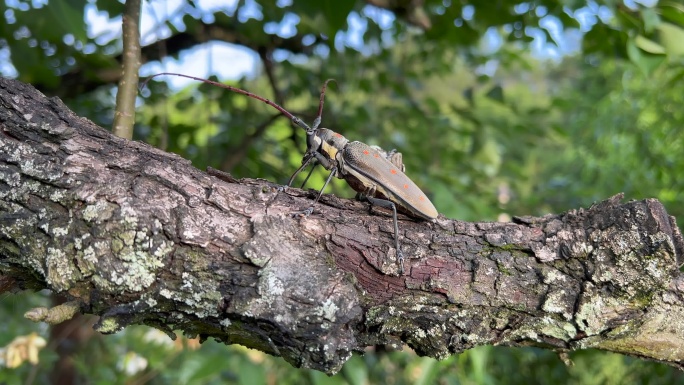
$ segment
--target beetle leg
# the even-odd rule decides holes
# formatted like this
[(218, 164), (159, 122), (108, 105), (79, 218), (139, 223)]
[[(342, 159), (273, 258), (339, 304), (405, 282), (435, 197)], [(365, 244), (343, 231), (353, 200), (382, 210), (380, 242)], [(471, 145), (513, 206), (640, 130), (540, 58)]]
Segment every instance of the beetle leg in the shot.
[(326, 170), (330, 170), (334, 167), (337, 171), (337, 163), (335, 160), (328, 158), (322, 154), (318, 152), (313, 152), (312, 154), (316, 159)]
[(313, 204), (317, 203), (321, 197), (325, 189), (337, 171), (337, 167), (333, 166), (329, 175), (315, 200)]
[(334, 176), (336, 175), (337, 171), (337, 167), (333, 166), (331, 169), (330, 175), (329, 175), (314, 201), (310, 207), (300, 212), (299, 212), (295, 214), (300, 214), (306, 216), (312, 214), (314, 209), (314, 205), (318, 202), (322, 195), (325, 189), (333, 177)]
[(317, 163), (314, 163), (308, 174), (305, 179), (302, 183), (300, 187), (300, 189), (303, 189), (316, 167)]
[(372, 204), (377, 206), (391, 209), (393, 214), (394, 233), (395, 241), (395, 247), (397, 251), (397, 258), (400, 265), (400, 275), (404, 275), (404, 257), (399, 245), (399, 235), (396, 206), (395, 203), (388, 200), (376, 198), (371, 196), (371, 194), (369, 194), (364, 197)]
[[(291, 187), (295, 177), (313, 160), (314, 160), (314, 156), (310, 154), (306, 154), (304, 158), (303, 159), (302, 164), (293, 174), (288, 181), (287, 186), (287, 187)], [(308, 181), (308, 177), (307, 175), (307, 179)]]

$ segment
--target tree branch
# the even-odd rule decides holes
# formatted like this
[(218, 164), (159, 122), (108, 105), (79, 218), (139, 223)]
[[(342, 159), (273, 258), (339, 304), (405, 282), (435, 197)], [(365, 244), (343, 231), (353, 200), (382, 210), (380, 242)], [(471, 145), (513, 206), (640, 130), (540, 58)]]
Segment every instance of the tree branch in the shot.
[(140, 0), (127, 0), (125, 4), (125, 11), (122, 22), (123, 48), (122, 76), (119, 82), (116, 99), (116, 107), (112, 132), (117, 136), (127, 139), (132, 139), (135, 120), (135, 104), (138, 88), (138, 73), (141, 65), (140, 58), (141, 53), (140, 40), (140, 11), (141, 7)]
[(48, 288), (80, 303), (80, 312), (100, 315), (96, 330), (109, 334), (132, 324), (148, 324), (165, 330), (182, 329), (188, 334), (246, 346), (284, 357), (290, 363), (331, 373), (338, 370), (353, 352), (374, 344), (409, 345), (420, 354), (441, 358), (480, 345), (537, 346), (563, 352), (592, 347), (683, 366), (684, 320), (684, 281), (679, 271), (684, 243), (674, 220), (656, 199), (620, 203), (620, 195), (588, 208), (537, 218), (516, 218), (514, 223), (469, 223), (440, 217), (434, 223), (413, 221), (405, 217), (399, 222), (408, 275), (398, 277), (390, 216), (368, 214), (366, 204), (325, 195), (310, 217), (292, 217), (291, 212), (309, 206), (312, 193), (293, 188), (281, 193), (272, 182), (247, 179), (231, 184), (193, 168), (187, 161), (144, 144), (121, 139), (70, 112), (58, 99), (47, 99), (29, 85), (0, 78), (0, 287), (7, 290)]

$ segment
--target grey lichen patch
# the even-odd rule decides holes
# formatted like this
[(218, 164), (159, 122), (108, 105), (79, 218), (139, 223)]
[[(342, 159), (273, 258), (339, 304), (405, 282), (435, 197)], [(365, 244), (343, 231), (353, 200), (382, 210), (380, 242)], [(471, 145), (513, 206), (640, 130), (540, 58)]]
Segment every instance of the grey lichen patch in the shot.
[(52, 229), (52, 233), (54, 237), (63, 237), (67, 235), (68, 235), (69, 231), (68, 225), (67, 227), (55, 227)]
[(124, 329), (125, 325), (122, 325), (116, 318), (112, 317), (102, 317), (99, 321), (93, 328), (97, 331), (104, 334), (111, 334), (116, 333)]
[[(109, 242), (100, 241), (92, 243), (81, 252), (77, 253), (77, 260), (82, 271), (94, 274), (93, 281), (99, 289), (109, 293), (124, 292), (140, 292), (145, 290), (155, 282), (157, 273), (164, 265), (164, 260), (172, 250), (173, 243), (160, 236), (154, 236), (151, 231), (145, 229), (131, 230), (124, 229), (118, 233), (112, 233)], [(123, 227), (129, 227), (130, 223)]]
[(536, 257), (539, 261), (544, 263), (553, 261), (559, 258), (557, 251), (557, 248), (552, 245), (547, 245), (533, 244), (532, 248), (534, 253)]
[(566, 303), (567, 297), (565, 290), (560, 289), (556, 291), (549, 293), (546, 297), (544, 302), (542, 306), (542, 310), (551, 313), (556, 313), (563, 314), (567, 319), (571, 319), (571, 313), (567, 309)]
[(55, 291), (60, 292), (68, 290), (77, 282), (82, 278), (81, 273), (71, 261), (67, 254), (62, 250), (50, 247), (47, 250), (47, 254), (45, 260), (47, 274), (45, 278), (47, 282)]
[(259, 267), (265, 267), (268, 262), (270, 261), (271, 257), (276, 250), (271, 249), (263, 250), (259, 250), (249, 247), (245, 247), (243, 251), (244, 256), (248, 259), (255, 265)]
[[(601, 231), (595, 230), (589, 236), (592, 241), (601, 245), (591, 254), (596, 266), (590, 279), (600, 286), (606, 284), (612, 287), (611, 294), (613, 298), (619, 299), (624, 302), (623, 307), (642, 308), (649, 306), (653, 293), (669, 287), (675, 270), (675, 259), (676, 251), (668, 235), (660, 233), (649, 235), (646, 242), (638, 227), (633, 227), (628, 230), (623, 230), (616, 227), (610, 227)], [(584, 301), (590, 304), (594, 301)]]
[(454, 325), (449, 317), (454, 311), (438, 306), (423, 304), (421, 314), (426, 313), (431, 314), (431, 317), (416, 316), (413, 312), (405, 312), (399, 309), (408, 309), (412, 300), (407, 301), (399, 300), (388, 306), (383, 305), (370, 309), (366, 318), (366, 326), (378, 331), (375, 337), (384, 343), (391, 343), (401, 336), (409, 346), (421, 355), (427, 355), (439, 359), (444, 359), (451, 355), (451, 351), (460, 348), (450, 345), (453, 340), (452, 334)]
[[(20, 169), (23, 174), (48, 182), (52, 182), (61, 178), (64, 174), (60, 164), (62, 162), (56, 158), (52, 159), (48, 159), (44, 156), (37, 157), (32, 149), (29, 154), (26, 154), (19, 163)], [(36, 164), (35, 160), (40, 160), (40, 163)]]
[(618, 316), (617, 311), (625, 311), (625, 303), (613, 297), (602, 296), (595, 286), (591, 283), (585, 281), (582, 296), (577, 310), (574, 316), (575, 322), (579, 329), (584, 332), (589, 336), (597, 335), (608, 328), (606, 321)]
[(90, 238), (90, 234), (86, 233), (79, 237), (74, 239), (74, 243), (76, 251), (76, 265), (84, 276), (91, 276), (96, 270), (96, 266), (99, 257), (109, 252), (109, 248), (107, 242), (103, 241), (95, 242), (83, 249), (83, 244)]
[(51, 201), (62, 204), (66, 203), (69, 199), (69, 195), (66, 190), (59, 189), (55, 189), (50, 193), (49, 198)]
[(9, 141), (0, 141), (0, 149), (6, 158), (8, 163), (18, 163), (22, 159), (26, 158), (30, 154), (34, 154), (34, 152), (31, 148), (20, 143), (19, 144), (13, 143), (11, 145)]
[[(410, 298), (394, 300), (391, 305), (385, 304), (370, 308), (366, 313), (365, 322), (365, 327), (376, 331), (373, 336), (383, 343), (393, 344), (400, 336), (405, 339), (406, 343), (422, 355), (427, 355), (440, 359), (448, 357), (453, 349), (460, 349), (460, 347), (450, 345), (453, 340), (453, 329), (467, 329), (469, 320), (468, 313), (454, 315), (454, 309), (445, 308), (441, 306), (428, 305), (429, 300), (410, 297)], [(416, 307), (415, 302), (422, 302), (417, 313), (413, 312)], [(423, 317), (419, 314), (430, 314), (430, 317)], [(412, 309), (407, 312), (401, 309)]]
[[(462, 351), (469, 348), (486, 344), (490, 342), (490, 340), (481, 335), (474, 333), (465, 333), (459, 334), (453, 336), (451, 343), (452, 343), (451, 348), (458, 351)], [(453, 344), (456, 342), (460, 343), (457, 345)]]
[(575, 242), (571, 244), (569, 249), (571, 256), (579, 259), (586, 259), (594, 250), (594, 246), (587, 242)]
[(260, 294), (268, 296), (278, 296), (283, 294), (285, 290), (283, 281), (271, 270), (273, 269), (267, 269), (263, 275), (263, 279), (260, 280), (260, 284), (258, 290)]
[[(356, 344), (354, 334), (348, 324), (353, 319), (361, 316), (355, 289), (340, 272), (329, 266), (327, 253), (321, 243), (300, 240), (310, 234), (320, 233), (320, 222), (310, 218), (302, 218), (300, 227), (308, 229), (300, 233), (293, 219), (288, 215), (268, 216), (252, 216), (253, 238), (241, 247), (242, 254), (259, 268), (256, 296), (233, 297), (227, 314), (239, 314), (242, 318), (273, 319), (285, 335), (307, 339), (307, 349), (303, 351), (281, 344), (274, 345), (286, 360), (300, 366), (318, 368), (329, 373), (337, 372)], [(312, 248), (302, 249), (299, 244), (315, 244)], [(311, 286), (326, 281), (326, 287)]]
[[(110, 277), (111, 281), (127, 291), (134, 292), (142, 291), (154, 283), (157, 270), (163, 266), (163, 262), (152, 254), (147, 250), (134, 249), (133, 247), (126, 247), (118, 253), (121, 263), (122, 268), (119, 275), (115, 270)], [(170, 251), (163, 241), (159, 248), (166, 248)]]
[(163, 289), (160, 291), (160, 295), (180, 304), (184, 304), (188, 307), (179, 306), (179, 310), (189, 312), (200, 318), (204, 318), (212, 316), (219, 316), (216, 304), (221, 300), (222, 295), (212, 283), (216, 282), (212, 279), (203, 279), (194, 272), (183, 272), (181, 276), (182, 280), (181, 286), (173, 290)]
[(111, 218), (118, 207), (118, 205), (103, 200), (99, 200), (93, 204), (88, 205), (83, 209), (82, 214), (83, 219), (89, 222), (101, 223)]
[(553, 268), (544, 266), (541, 271), (543, 283), (547, 285), (548, 288), (542, 304), (542, 308), (545, 312), (563, 315), (564, 319), (568, 321), (572, 319), (574, 310), (574, 306), (577, 294), (577, 287), (574, 279), (565, 274), (560, 271)]
[(574, 325), (571, 323), (549, 317), (543, 317), (538, 326), (538, 330), (544, 335), (549, 336), (565, 341), (567, 341), (573, 338), (577, 335), (577, 331)]
[(380, 306), (369, 309), (366, 313), (365, 323), (367, 327), (377, 329), (381, 335), (399, 333), (413, 326), (411, 321), (403, 317), (404, 313), (394, 306), (390, 305), (388, 306)]
[(678, 305), (667, 305), (659, 299), (655, 299), (652, 307), (653, 311), (649, 311), (642, 318), (628, 322), (616, 328), (606, 335), (584, 342), (581, 347), (589, 346), (636, 355), (654, 358), (671, 362), (682, 362), (684, 358), (684, 347), (682, 347), (680, 336), (684, 333), (684, 308)]
[(577, 329), (572, 323), (556, 318), (557, 317), (546, 316), (535, 320), (535, 321), (524, 325), (518, 329), (513, 331), (506, 339), (513, 340), (527, 340), (539, 343), (543, 342), (545, 337), (551, 337), (563, 341), (569, 341), (577, 336)]
[(291, 255), (298, 252), (294, 249), (283, 249), (288, 247), (289, 243), (280, 243), (269, 241), (270, 242), (252, 243), (246, 244), (243, 248), (243, 255), (257, 266), (261, 267), (260, 276), (257, 289), (260, 296), (253, 301), (248, 307), (255, 307), (260, 308), (265, 306), (267, 308), (274, 308), (279, 303), (284, 291), (286, 277), (282, 276), (284, 272), (275, 267), (281, 263), (271, 263), (274, 255)]
[(522, 326), (514, 331), (505, 339), (515, 341), (531, 341), (537, 343), (541, 343), (542, 339), (536, 325), (531, 323)]
[(526, 242), (526, 234), (521, 227), (511, 224), (507, 224), (502, 226), (499, 224), (492, 224), (490, 229), (486, 228), (490, 226), (481, 226), (483, 230), (487, 231), (484, 235), (484, 239), (491, 245), (498, 248), (517, 249)]
[[(12, 172), (8, 170), (3, 170), (3, 172), (0, 172), (0, 180), (7, 184), (8, 186), (16, 188), (21, 185), (21, 174), (17, 172)], [(0, 190), (0, 198), (9, 198), (13, 199), (17, 197), (15, 195), (18, 191), (10, 187), (10, 189), (6, 189)]]
[(112, 276), (114, 282), (120, 286), (127, 289), (127, 291), (136, 292), (142, 291), (154, 283), (156, 276), (156, 271), (163, 266), (163, 262), (153, 257), (149, 253), (139, 250), (131, 251), (119, 253), (122, 262), (123, 270), (118, 277)]
[(0, 191), (0, 198), (8, 202), (17, 201), (22, 201), (26, 194), (33, 193), (41, 196), (43, 191), (48, 189), (38, 180), (28, 179), (22, 176), (21, 172), (13, 172), (9, 170), (3, 170), (0, 174), (0, 180), (14, 188), (7, 189)]
[(317, 313), (322, 317), (327, 320), (334, 322), (336, 319), (336, 314), (339, 309), (338, 307), (332, 299), (328, 298), (321, 306), (317, 308)]
[(532, 243), (532, 249), (536, 257), (540, 262), (547, 263), (563, 258), (571, 258), (586, 259), (594, 249), (591, 243), (585, 240), (585, 234), (583, 229), (567, 230), (559, 228), (561, 222), (557, 220), (553, 220), (545, 227), (545, 231), (550, 234), (543, 244), (539, 243)]
[(226, 328), (230, 327), (233, 323), (232, 322), (229, 318), (223, 318), (219, 323), (222, 327)]
[(564, 286), (569, 282), (569, 277), (565, 274), (558, 270), (553, 268), (543, 268), (541, 272), (543, 277), (543, 283), (549, 285), (553, 285)]
[(123, 222), (127, 229), (135, 229), (139, 221), (138, 217), (139, 213), (135, 207), (131, 207), (128, 205), (121, 205), (120, 212), (122, 219), (123, 217)]

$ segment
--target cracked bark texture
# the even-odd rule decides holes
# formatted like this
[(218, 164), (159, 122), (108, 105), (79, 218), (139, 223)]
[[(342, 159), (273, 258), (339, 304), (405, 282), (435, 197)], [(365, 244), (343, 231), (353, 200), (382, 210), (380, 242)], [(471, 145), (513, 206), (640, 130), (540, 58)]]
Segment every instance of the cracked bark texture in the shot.
[(116, 332), (131, 324), (142, 324), (243, 345), (285, 358), (291, 364), (333, 373), (355, 352), (374, 344), (408, 345), (420, 354), (443, 358), (479, 345), (537, 346), (562, 352), (593, 347), (663, 362), (679, 367), (684, 366), (684, 281), (678, 269), (684, 244), (675, 222), (656, 199), (621, 203), (619, 195), (591, 207), (543, 217), (518, 217), (511, 223), (471, 223), (439, 217), (434, 223), (401, 218), (400, 225), (407, 275), (397, 276), (391, 216), (369, 212), (367, 204), (326, 195), (310, 217), (296, 217), (291, 212), (310, 206), (312, 193), (296, 189), (280, 192), (275, 184), (264, 180), (222, 180), (192, 167), (187, 160), (140, 143), (121, 139), (69, 111), (57, 98), (48, 99), (27, 84), (0, 78), (0, 290), (50, 289), (80, 303), (80, 311), (101, 316), (96, 329), (104, 333)]

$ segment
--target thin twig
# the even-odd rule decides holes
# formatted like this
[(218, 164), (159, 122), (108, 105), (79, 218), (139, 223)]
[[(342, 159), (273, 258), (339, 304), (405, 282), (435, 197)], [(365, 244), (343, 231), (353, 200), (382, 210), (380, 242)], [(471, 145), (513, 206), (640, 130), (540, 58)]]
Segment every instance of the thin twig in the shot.
[[(167, 55), (166, 40), (162, 38), (161, 32), (162, 30), (162, 26), (166, 24), (170, 18), (167, 9), (168, 4), (164, 2), (164, 17), (160, 18), (155, 10), (154, 6), (150, 6), (149, 8), (155, 22), (155, 26), (152, 31), (156, 36), (156, 42), (154, 43), (158, 48), (159, 55), (164, 59)], [(168, 123), (169, 105), (169, 99), (167, 98), (164, 102), (162, 107), (163, 109), (162, 113), (159, 115), (160, 119), (160, 123), (161, 133), (159, 142), (157, 146), (160, 149), (166, 151), (168, 147), (169, 137)], [(159, 60), (163, 71), (165, 69), (165, 65), (163, 60)], [(179, 12), (181, 8), (176, 12)]]
[(274, 68), (272, 58), (272, 49), (267, 47), (259, 47), (258, 52), (260, 58), (264, 66), (264, 69), (267, 76), (273, 92), (276, 103), (283, 105), (284, 102), (282, 93), (277, 86), (274, 72)]
[(140, 0), (127, 0), (125, 6), (122, 25), (123, 35), (123, 54), (122, 77), (119, 84), (116, 101), (116, 108), (113, 127), (113, 133), (118, 136), (123, 138), (132, 139), (135, 119), (135, 102), (137, 95), (138, 77), (138, 73), (141, 63), (140, 28), (139, 27), (140, 22), (141, 6)]

